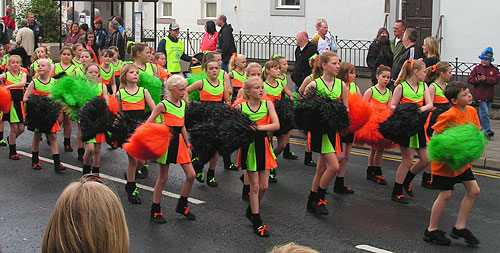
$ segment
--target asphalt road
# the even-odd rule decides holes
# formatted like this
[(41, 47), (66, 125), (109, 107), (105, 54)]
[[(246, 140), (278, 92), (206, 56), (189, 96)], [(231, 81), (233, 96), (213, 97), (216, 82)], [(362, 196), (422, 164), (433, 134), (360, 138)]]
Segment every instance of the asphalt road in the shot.
[[(439, 246), (423, 242), (422, 235), (427, 226), (432, 204), (438, 192), (419, 187), (420, 175), (415, 178), (415, 196), (407, 206), (389, 200), (399, 157), (389, 156), (383, 163), (384, 174), (389, 184), (381, 186), (365, 179), (367, 154), (365, 150), (354, 150), (346, 177), (346, 185), (356, 190), (354, 195), (340, 195), (333, 192), (333, 181), (329, 189), (328, 202), (329, 216), (317, 216), (306, 212), (306, 202), (315, 168), (302, 166), (304, 147), (299, 140), (293, 140), (292, 148), (300, 157), (300, 161), (291, 161), (278, 157), (278, 183), (272, 184), (262, 202), (261, 215), (271, 234), (270, 238), (260, 238), (254, 234), (248, 221), (244, 216), (247, 203), (241, 199), (240, 171), (228, 171), (223, 169), (221, 160), (215, 174), (220, 187), (213, 188), (195, 181), (191, 196), (200, 202), (188, 204), (197, 217), (197, 221), (190, 221), (175, 212), (176, 198), (164, 196), (161, 204), (167, 224), (154, 224), (149, 221), (149, 214), (152, 192), (146, 189), (139, 189), (142, 205), (132, 205), (127, 200), (124, 188), (123, 173), (128, 163), (123, 150), (109, 150), (103, 144), (101, 173), (110, 176), (107, 183), (117, 191), (122, 202), (130, 233), (130, 252), (265, 252), (276, 245), (294, 242), (308, 246), (323, 252), (361, 252), (355, 246), (366, 245), (393, 252), (497, 252), (500, 248), (499, 191), (500, 173), (476, 170), (476, 177), (482, 190), (469, 218), (469, 229), (482, 241), (478, 247), (470, 247), (462, 240), (452, 240), (452, 246)], [(52, 164), (42, 160), (43, 171), (32, 171), (31, 159), (21, 153), (21, 161), (8, 160), (8, 147), (0, 147), (0, 247), (3, 252), (39, 252), (44, 231), (52, 209), (59, 195), (67, 184), (79, 179), (81, 172), (73, 170), (83, 165), (76, 159), (77, 153), (62, 153), (62, 161), (72, 168), (61, 174), (54, 173)], [(460, 202), (465, 192), (462, 186), (458, 185), (441, 219), (440, 228), (449, 232), (454, 225)], [(170, 170), (169, 181), (164, 189), (175, 194), (180, 191), (184, 178), (181, 168), (175, 164)], [(18, 138), (18, 150), (31, 154), (32, 132), (27, 132)], [(157, 173), (157, 164), (151, 163), (149, 178), (137, 181), (147, 187), (153, 187)], [(50, 158), (50, 149), (42, 142), (40, 156)], [(62, 136), (59, 132), (59, 143), (62, 143)], [(236, 162), (236, 152), (232, 158)]]

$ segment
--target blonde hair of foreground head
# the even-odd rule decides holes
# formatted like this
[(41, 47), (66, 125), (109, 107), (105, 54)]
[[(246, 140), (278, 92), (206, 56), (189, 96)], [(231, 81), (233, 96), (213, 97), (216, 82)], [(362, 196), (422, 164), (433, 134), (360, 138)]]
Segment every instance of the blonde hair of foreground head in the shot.
[(268, 253), (319, 253), (319, 251), (313, 249), (308, 247), (296, 244), (292, 242), (289, 243), (281, 246), (276, 246)]
[(45, 234), (42, 243), (42, 252), (129, 252), (129, 239), (128, 230), (123, 210), (120, 201), (113, 191), (103, 184), (82, 178), (79, 182), (74, 182), (67, 186), (62, 193), (56, 203), (46, 228)]

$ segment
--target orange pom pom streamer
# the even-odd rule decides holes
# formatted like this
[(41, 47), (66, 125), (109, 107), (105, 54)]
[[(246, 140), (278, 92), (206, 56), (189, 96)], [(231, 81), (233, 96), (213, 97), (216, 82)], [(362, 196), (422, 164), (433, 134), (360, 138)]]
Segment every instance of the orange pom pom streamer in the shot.
[(109, 103), (108, 110), (112, 113), (116, 115), (118, 114), (119, 110), (117, 101), (114, 95), (110, 95), (108, 96), (109, 100)]
[(12, 104), (10, 91), (6, 88), (4, 86), (0, 86), (0, 112), (6, 113), (10, 111)]
[(150, 160), (155, 160), (160, 158), (167, 150), (169, 143), (171, 139), (171, 134), (168, 126), (163, 124), (155, 123), (146, 123), (139, 126), (128, 140), (128, 142), (123, 145), (123, 147), (127, 153), (139, 160), (145, 161)]
[(372, 146), (372, 148), (376, 150), (392, 149), (398, 146), (389, 140), (385, 139), (379, 132), (379, 123), (384, 122), (392, 113), (386, 105), (376, 102), (370, 103), (372, 109), (372, 113), (370, 118), (366, 124), (360, 129), (356, 131), (355, 136), (354, 143), (361, 146), (366, 144)]
[(351, 123), (348, 129), (348, 132), (352, 133), (363, 127), (369, 120), (372, 113), (372, 109), (370, 103), (362, 98), (362, 97), (356, 94), (348, 94), (349, 117), (351, 121)]

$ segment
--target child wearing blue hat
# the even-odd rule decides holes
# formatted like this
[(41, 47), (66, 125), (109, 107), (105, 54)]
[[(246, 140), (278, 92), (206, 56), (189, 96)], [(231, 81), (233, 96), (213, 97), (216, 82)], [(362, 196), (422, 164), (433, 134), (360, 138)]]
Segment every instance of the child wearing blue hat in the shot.
[(493, 54), (493, 50), (491, 47), (487, 47), (478, 57), (482, 62), (472, 70), (468, 79), (468, 82), (474, 86), (473, 91), (473, 96), (479, 105), (479, 118), (482, 130), (487, 138), (491, 138), (494, 134), (490, 127), (490, 123), (489, 119), (494, 93), (494, 85), (498, 84), (500, 79), (498, 68), (490, 63), (494, 61)]

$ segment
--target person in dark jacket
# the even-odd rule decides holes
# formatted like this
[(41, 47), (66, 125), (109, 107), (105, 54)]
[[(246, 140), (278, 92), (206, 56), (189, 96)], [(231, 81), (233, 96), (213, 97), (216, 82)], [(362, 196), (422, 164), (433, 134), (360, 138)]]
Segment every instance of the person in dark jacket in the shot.
[(316, 45), (312, 44), (308, 39), (308, 35), (306, 31), (299, 31), (296, 36), (297, 47), (295, 51), (295, 58), (296, 60), (292, 75), (291, 77), (293, 82), (295, 83), (295, 90), (298, 91), (303, 81), (306, 77), (312, 73), (312, 69), (309, 63), (309, 58), (313, 56), (314, 54), (318, 54)]
[(416, 44), (417, 36), (418, 35), (416, 30), (412, 28), (408, 28), (405, 32), (403, 38), (403, 43), (406, 49), (401, 55), (399, 59), (395, 64), (392, 73), (392, 80), (396, 80), (400, 72), (403, 65), (406, 60), (413, 60), (413, 59), (417, 60), (421, 59), (422, 60), (426, 58), (426, 56), (423, 52), (422, 47)]
[(493, 54), (493, 49), (488, 46), (479, 57), (481, 63), (473, 69), (468, 78), (468, 82), (474, 86), (472, 94), (479, 104), (479, 118), (482, 130), (487, 138), (491, 138), (494, 134), (490, 127), (490, 123), (489, 119), (494, 92), (494, 85), (498, 84), (500, 77), (498, 68), (490, 63), (494, 61)]
[[(391, 43), (388, 38), (389, 34), (387, 28), (379, 28), (376, 37), (370, 45), (368, 51), (367, 58), (366, 56), (367, 65), (371, 71), (371, 80), (374, 85), (378, 82), (376, 78), (376, 70), (380, 65), (384, 65), (392, 68), (393, 59), (388, 60), (387, 55), (393, 57), (393, 54), (391, 50)], [(383, 36), (389, 41), (389, 47), (388, 51), (384, 39), (384, 45), (380, 46), (379, 41)]]
[(94, 23), (95, 31), (95, 45), (100, 49), (104, 47), (105, 45), (107, 34), (103, 26), (103, 22), (102, 19), (98, 18), (99, 19), (95, 19)]
[(109, 23), (109, 31), (110, 33), (106, 39), (104, 50), (112, 46), (116, 46), (118, 48), (119, 56), (120, 54), (120, 59), (124, 59), (125, 55), (125, 46), (124, 41), (119, 31), (120, 24), (116, 21), (114, 20)]
[(236, 48), (233, 35), (233, 30), (230, 24), (227, 24), (227, 19), (225, 15), (222, 14), (217, 17), (216, 22), (217, 26), (221, 27), (219, 34), (218, 42), (217, 47), (217, 51), (221, 53), (222, 57), (222, 64), (221, 68), (227, 72), (228, 72), (228, 65), (231, 57), (234, 52), (236, 52)]
[(30, 12), (29, 14), (28, 12), (28, 27), (32, 30), (34, 34), (35, 44), (34, 48), (36, 49), (37, 48), (39, 43), (41, 43), (42, 39), (43, 32), (41, 23), (39, 21), (35, 20), (34, 14)]

